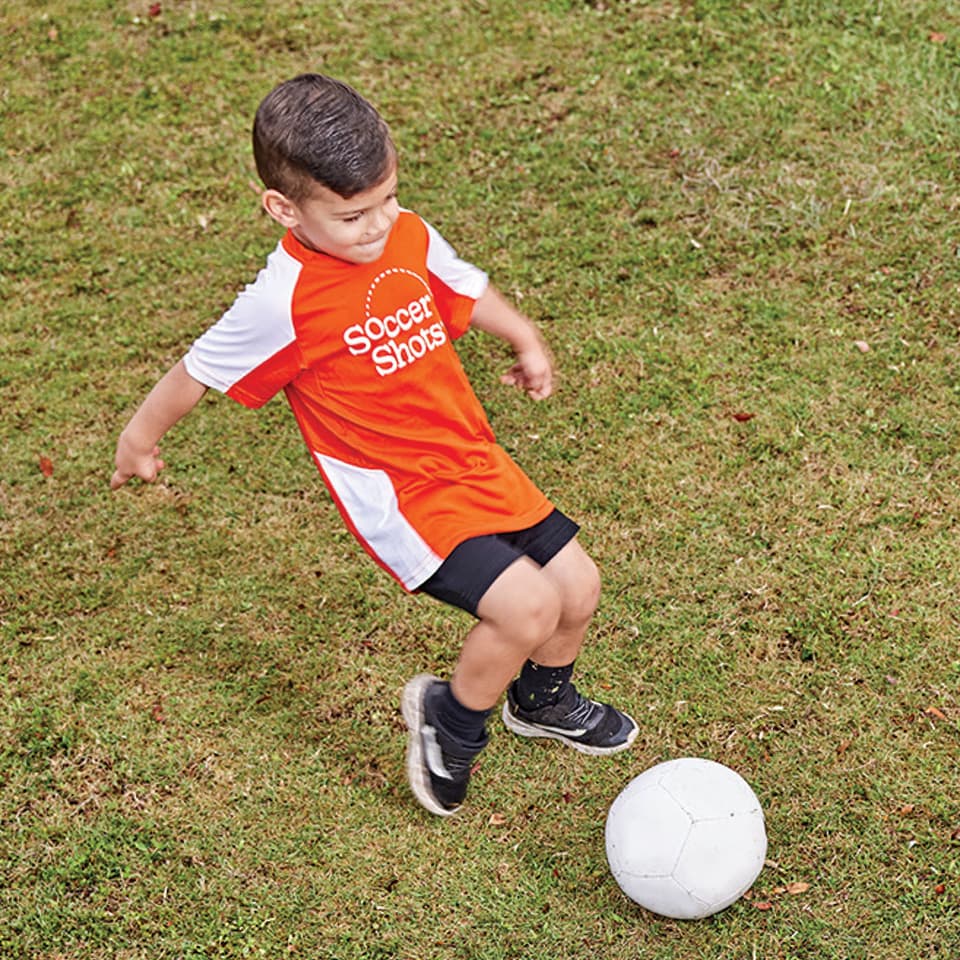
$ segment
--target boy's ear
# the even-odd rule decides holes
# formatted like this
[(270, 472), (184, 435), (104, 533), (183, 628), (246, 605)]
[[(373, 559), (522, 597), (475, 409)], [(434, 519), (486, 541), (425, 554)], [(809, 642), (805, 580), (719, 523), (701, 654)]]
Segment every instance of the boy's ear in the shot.
[(299, 225), (300, 220), (297, 206), (282, 193), (274, 189), (267, 189), (262, 193), (261, 202), (263, 207), (269, 216), (286, 228), (291, 229)]

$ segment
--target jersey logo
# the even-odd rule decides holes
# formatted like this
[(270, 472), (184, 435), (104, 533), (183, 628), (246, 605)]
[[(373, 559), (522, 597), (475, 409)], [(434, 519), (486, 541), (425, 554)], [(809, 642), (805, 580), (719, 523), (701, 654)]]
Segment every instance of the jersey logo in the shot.
[(351, 354), (358, 357), (369, 356), (379, 376), (389, 376), (407, 367), (447, 342), (448, 337), (428, 283), (416, 272), (403, 268), (391, 268), (377, 275), (368, 288), (364, 303), (365, 320), (352, 325), (343, 332), (343, 340)]

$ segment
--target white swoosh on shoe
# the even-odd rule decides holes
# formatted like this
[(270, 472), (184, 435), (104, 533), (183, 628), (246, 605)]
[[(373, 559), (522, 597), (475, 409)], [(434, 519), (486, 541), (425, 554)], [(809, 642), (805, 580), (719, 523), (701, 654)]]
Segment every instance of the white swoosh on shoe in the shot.
[(437, 741), (435, 728), (429, 725), (424, 725), (421, 732), (424, 743), (424, 755), (428, 768), (434, 776), (449, 780), (453, 779), (443, 762), (442, 751)]
[(534, 724), (536, 728), (544, 731), (558, 734), (568, 738), (581, 737), (588, 732), (585, 728), (573, 729), (554, 727), (543, 724)]

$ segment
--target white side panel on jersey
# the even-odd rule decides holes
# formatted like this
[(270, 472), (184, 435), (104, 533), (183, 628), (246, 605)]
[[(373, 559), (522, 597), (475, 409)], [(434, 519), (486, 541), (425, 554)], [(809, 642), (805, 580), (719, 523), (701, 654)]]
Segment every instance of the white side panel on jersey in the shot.
[(303, 265), (278, 244), (254, 282), (246, 286), (220, 320), (195, 341), (184, 359), (187, 371), (193, 378), (224, 393), (251, 371), (295, 340), (291, 311), (292, 295)]
[(413, 590), (431, 576), (442, 563), (442, 559), (428, 545), (400, 512), (394, 488), (388, 475), (383, 470), (373, 470), (352, 465), (329, 456), (315, 452), (315, 457), (355, 528), (374, 553), (396, 576), (408, 590)]
[(428, 232), (427, 268), (429, 272), (438, 277), (456, 293), (476, 300), (484, 293), (488, 284), (488, 275), (477, 267), (459, 258), (450, 244), (427, 222), (423, 220)]

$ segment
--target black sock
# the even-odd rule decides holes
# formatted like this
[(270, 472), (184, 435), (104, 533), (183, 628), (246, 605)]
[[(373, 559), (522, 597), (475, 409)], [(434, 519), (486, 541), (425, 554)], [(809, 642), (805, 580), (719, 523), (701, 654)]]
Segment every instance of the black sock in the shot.
[(525, 709), (536, 709), (556, 702), (564, 685), (570, 681), (574, 664), (556, 667), (542, 666), (527, 659), (515, 684), (514, 691), (519, 706)]
[(471, 749), (482, 749), (488, 741), (486, 722), (492, 710), (473, 710), (460, 703), (453, 694), (449, 682), (434, 685), (428, 695), (431, 699), (431, 707), (439, 727), (454, 740)]

